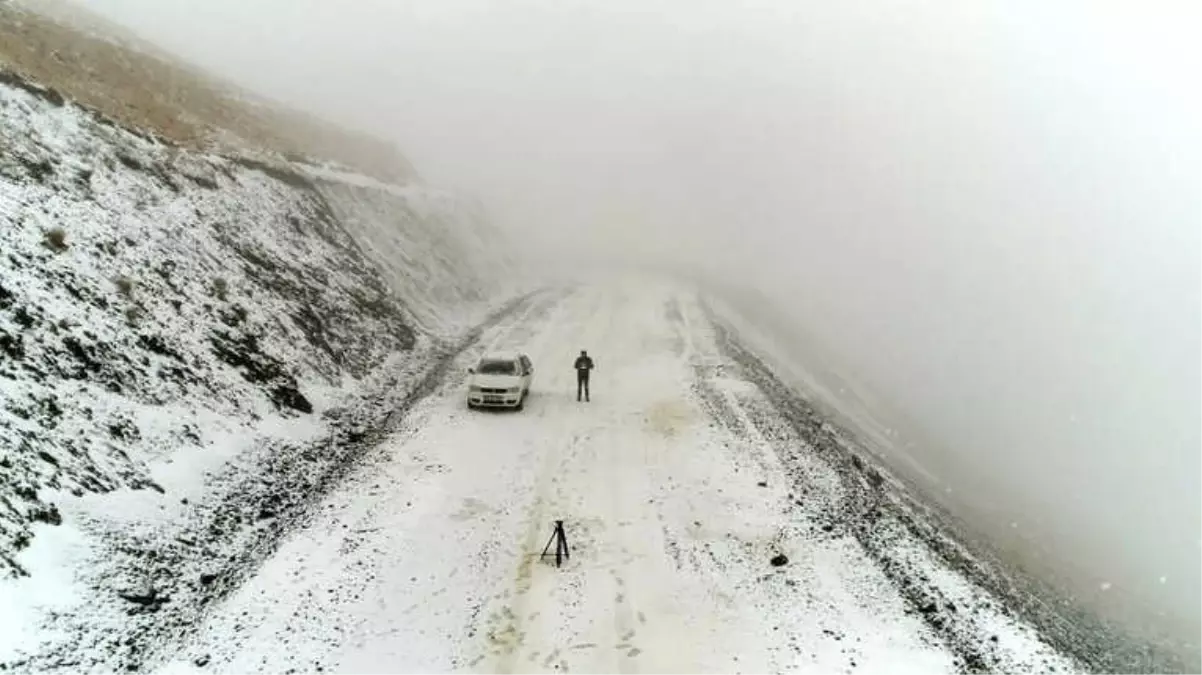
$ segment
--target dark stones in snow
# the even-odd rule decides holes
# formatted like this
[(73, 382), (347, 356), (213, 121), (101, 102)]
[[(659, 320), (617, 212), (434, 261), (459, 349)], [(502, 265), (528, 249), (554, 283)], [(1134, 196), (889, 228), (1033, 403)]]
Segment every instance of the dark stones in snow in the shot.
[(55, 107), (62, 107), (66, 102), (64, 97), (55, 90), (34, 83), (12, 72), (0, 71), (0, 83), (18, 88), (46, 102)]
[(19, 497), (28, 501), (36, 501), (38, 498), (37, 492), (34, 488), (27, 484), (14, 486), (13, 490), (14, 494)]
[(29, 513), (29, 520), (35, 522), (40, 522), (55, 526), (62, 525), (62, 517), (56, 505), (52, 504), (46, 504), (48, 505), (32, 508)]
[(116, 422), (108, 424), (108, 432), (111, 437), (120, 441), (135, 441), (141, 439), (140, 429), (129, 418), (120, 418)]
[(842, 641), (844, 636), (842, 633), (838, 633), (832, 630), (828, 629), (823, 629), (823, 634), (827, 636), (832, 638), (837, 641)]
[(13, 360), (20, 360), (24, 358), (25, 352), (23, 343), (23, 339), (20, 335), (14, 336), (4, 333), (0, 333), (0, 353)]
[(29, 329), (38, 321), (37, 317), (31, 314), (26, 307), (22, 306), (17, 309), (13, 314), (13, 318), (16, 323), (24, 329)]
[(162, 594), (150, 584), (135, 584), (126, 589), (117, 592), (118, 596), (134, 605), (127, 613), (133, 614), (143, 612), (157, 612), (163, 604), (169, 602), (170, 596)]
[(788, 562), (788, 558), (783, 554), (778, 554), (770, 559), (770, 564), (775, 567), (780, 567), (786, 565)]
[(270, 399), (278, 409), (289, 409), (307, 414), (312, 412), (312, 405), (300, 392), (294, 375), (290, 373), (282, 360), (263, 351), (257, 335), (243, 333), (239, 334), (217, 331), (210, 338), (211, 349), (218, 359), (239, 371), (248, 383), (265, 386)]

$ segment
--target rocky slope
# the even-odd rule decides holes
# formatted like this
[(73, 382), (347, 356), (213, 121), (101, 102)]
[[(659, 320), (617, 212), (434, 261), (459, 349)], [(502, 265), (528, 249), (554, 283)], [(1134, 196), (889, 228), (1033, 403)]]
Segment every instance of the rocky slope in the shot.
[(319, 434), (322, 413), (352, 397), (368, 378), (427, 359), (511, 291), (485, 283), (506, 267), (503, 244), (468, 204), (427, 187), (387, 185), (345, 169), (200, 151), (115, 122), (9, 70), (0, 70), (0, 379), (0, 575), (29, 575), (20, 555), (42, 529), (61, 523), (63, 499), (127, 489), (161, 492), (200, 481), (201, 467), (217, 467), (271, 437)]

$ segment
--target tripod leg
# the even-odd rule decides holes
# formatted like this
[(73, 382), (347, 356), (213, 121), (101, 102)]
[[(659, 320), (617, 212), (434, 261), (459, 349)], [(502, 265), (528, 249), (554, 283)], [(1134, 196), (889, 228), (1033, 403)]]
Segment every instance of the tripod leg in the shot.
[(568, 544), (566, 538), (566, 534), (561, 525), (560, 532), (560, 545), (562, 546), (563, 552), (565, 559), (570, 559), (570, 554)]

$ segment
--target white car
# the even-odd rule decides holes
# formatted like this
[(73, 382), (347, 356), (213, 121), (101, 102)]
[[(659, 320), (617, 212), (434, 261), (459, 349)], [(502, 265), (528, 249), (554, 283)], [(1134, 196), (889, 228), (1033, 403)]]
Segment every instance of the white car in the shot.
[(469, 408), (486, 407), (507, 407), (521, 410), (531, 387), (533, 371), (532, 363), (527, 355), (519, 353), (486, 354), (469, 372), (467, 403)]

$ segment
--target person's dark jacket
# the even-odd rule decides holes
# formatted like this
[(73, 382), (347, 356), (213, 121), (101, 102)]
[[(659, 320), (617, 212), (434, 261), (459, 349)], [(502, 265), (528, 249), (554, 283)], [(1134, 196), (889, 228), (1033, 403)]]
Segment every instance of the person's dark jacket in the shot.
[(574, 366), (579, 376), (583, 377), (587, 377), (590, 371), (594, 368), (594, 364), (590, 356), (581, 355), (576, 360)]

